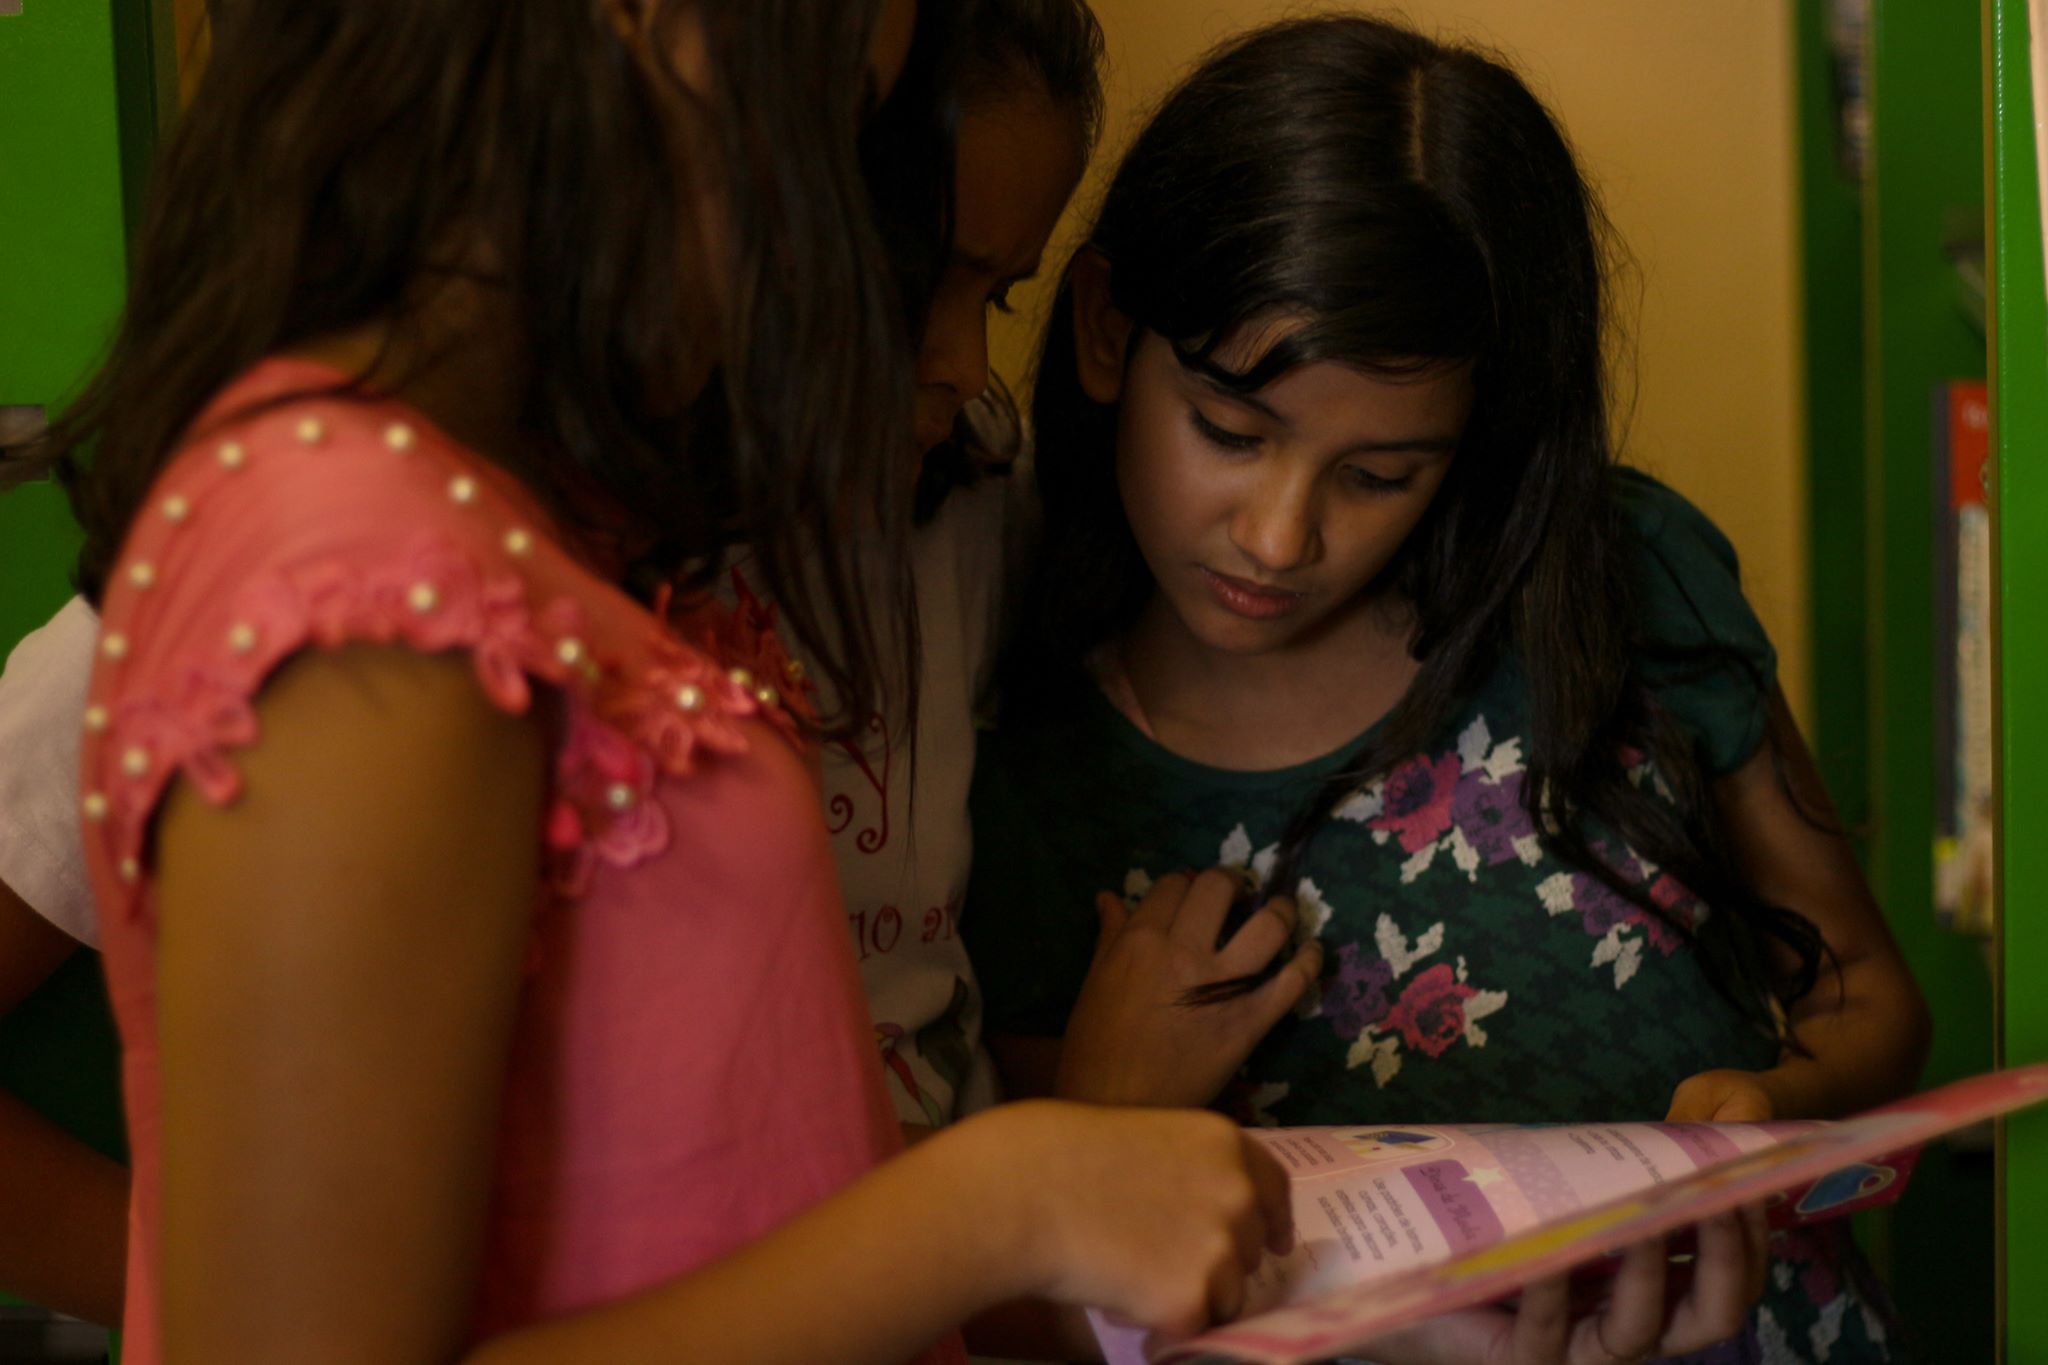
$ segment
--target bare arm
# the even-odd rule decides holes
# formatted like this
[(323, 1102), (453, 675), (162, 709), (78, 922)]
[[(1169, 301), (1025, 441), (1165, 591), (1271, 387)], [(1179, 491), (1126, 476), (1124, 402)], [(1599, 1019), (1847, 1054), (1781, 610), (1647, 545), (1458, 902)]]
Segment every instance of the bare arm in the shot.
[[(0, 1168), (9, 1174), (0, 1183), (0, 1286), (34, 1303), (105, 1325), (120, 1324), (126, 1245), (127, 1173), (119, 1164), (95, 1152), (10, 1095), (0, 1091)], [(72, 955), (78, 944), (29, 908), (6, 884), (0, 882), (0, 1017), (12, 1011)]]
[(1927, 1054), (1930, 1026), (1926, 1005), (1845, 838), (1826, 827), (1835, 819), (1824, 786), (1781, 694), (1772, 694), (1770, 743), (1716, 786), (1716, 798), (1743, 872), (1764, 899), (1802, 912), (1819, 928), (1840, 967), (1839, 979), (1825, 967), (1817, 988), (1792, 1010), (1791, 1020), (1808, 1057), (1788, 1051), (1776, 1067), (1761, 1073), (1717, 1071), (1687, 1080), (1674, 1097), (1672, 1118), (1728, 1120), (1840, 1116), (1898, 1097), (1914, 1088)]
[(749, 1363), (899, 1362), (978, 1310), (1021, 1296), (1095, 1303), (1177, 1332), (1235, 1310), (1247, 1265), (1289, 1235), (1282, 1175), (1242, 1135), (1214, 1115), (1098, 1111), (1054, 1103), (1011, 1106), (941, 1133), (770, 1235), (699, 1271), (617, 1303), (506, 1335), (463, 1356), (496, 1112), (532, 902), (547, 745), (539, 724), (493, 712), (459, 660), (355, 650), (299, 660), (260, 699), (263, 741), (244, 756), (245, 795), (230, 808), (211, 808), (180, 788), (165, 805), (159, 841), (159, 1024), (163, 1074), (163, 1330), (170, 1363), (258, 1361), (571, 1365), (633, 1357)]

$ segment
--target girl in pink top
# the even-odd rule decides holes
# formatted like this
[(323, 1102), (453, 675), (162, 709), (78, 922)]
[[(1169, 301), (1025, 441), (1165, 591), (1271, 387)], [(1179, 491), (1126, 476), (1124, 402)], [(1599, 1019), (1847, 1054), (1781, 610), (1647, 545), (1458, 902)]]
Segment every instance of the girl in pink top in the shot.
[[(103, 615), (81, 758), (86, 848), (119, 1023), (134, 1170), (127, 1325), (136, 1362), (886, 1361), (957, 1358), (954, 1325), (1012, 1297), (1098, 1305), (1173, 1332), (1235, 1311), (1249, 1264), (1290, 1237), (1278, 1171), (1214, 1116), (1016, 1105), (967, 1122), (899, 1157), (841, 924), (815, 784), (806, 679), (756, 612), (726, 613), (705, 590), (737, 544), (850, 716), (907, 662), (900, 452), (910, 447), (906, 310), (882, 264), (933, 244), (881, 239), (855, 171), (855, 128), (944, 129), (926, 98), (945, 55), (944, 7), (776, 0), (361, 4), (303, 0), (230, 8), (206, 83), (167, 152), (121, 341), (56, 443), (93, 461), (79, 485), (86, 588)], [(1602, 1318), (1568, 1324), (1557, 1286), (1494, 1361), (1587, 1360)], [(1471, 1320), (1399, 1343), (1389, 1361), (1478, 1359)], [(1639, 1254), (1606, 1318), (1659, 1312), (1661, 1263)], [(1710, 1255), (1736, 1305), (1756, 1259)]]
[(758, 622), (719, 611), (703, 592), (728, 544), (749, 543), (753, 566), (852, 711), (897, 657), (909, 370), (902, 317), (856, 175), (854, 129), (905, 72), (887, 121), (916, 121), (942, 39), (901, 4), (362, 5), (308, 1), (230, 10), (204, 87), (167, 151), (121, 343), (58, 442), (94, 451), (80, 497), (103, 633), (85, 721), (82, 814), (124, 1058), (134, 1169), (127, 1327), (133, 1361), (895, 1360), (958, 1355), (948, 1330), (998, 1300), (1039, 1294), (1186, 1329), (1235, 1304), (1247, 1258), (1288, 1235), (1275, 1178), (1219, 1120), (1022, 1108), (968, 1126), (878, 1170), (897, 1147), (842, 926), (817, 798), (805, 678)]

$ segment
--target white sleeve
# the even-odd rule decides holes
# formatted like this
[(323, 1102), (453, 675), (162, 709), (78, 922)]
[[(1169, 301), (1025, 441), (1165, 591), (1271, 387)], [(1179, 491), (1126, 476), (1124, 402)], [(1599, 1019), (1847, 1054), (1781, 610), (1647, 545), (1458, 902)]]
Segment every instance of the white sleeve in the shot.
[(19, 642), (0, 675), (0, 879), (35, 911), (81, 942), (96, 946), (98, 937), (83, 855), (78, 796), (81, 730), (99, 620), (84, 599), (75, 597), (43, 626)]

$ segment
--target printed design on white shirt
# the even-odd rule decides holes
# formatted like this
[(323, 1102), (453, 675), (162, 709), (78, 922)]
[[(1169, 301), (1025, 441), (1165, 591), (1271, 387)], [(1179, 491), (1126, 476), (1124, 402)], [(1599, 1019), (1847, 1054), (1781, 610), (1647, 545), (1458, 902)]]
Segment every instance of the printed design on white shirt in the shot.
[[(875, 822), (859, 829), (854, 844), (861, 853), (873, 855), (886, 847), (890, 838), (890, 816), (889, 785), (893, 754), (884, 718), (873, 714), (861, 729), (862, 737), (872, 736), (879, 741), (880, 757), (879, 773), (860, 744), (851, 739), (834, 740), (834, 746), (845, 754), (876, 794), (878, 814)], [(853, 797), (844, 792), (836, 792), (830, 797), (828, 831), (836, 837), (852, 826), (856, 815), (856, 804)]]
[[(941, 1127), (949, 1121), (952, 1098), (962, 1088), (973, 1066), (973, 1047), (967, 1035), (966, 1015), (973, 996), (967, 981), (955, 976), (950, 1000), (944, 1012), (910, 1036), (898, 1023), (877, 1023), (875, 1029), (885, 1072), (908, 1099), (923, 1112), (932, 1127)], [(922, 1088), (906, 1053), (913, 1050), (947, 1086), (947, 1095), (935, 1095)]]

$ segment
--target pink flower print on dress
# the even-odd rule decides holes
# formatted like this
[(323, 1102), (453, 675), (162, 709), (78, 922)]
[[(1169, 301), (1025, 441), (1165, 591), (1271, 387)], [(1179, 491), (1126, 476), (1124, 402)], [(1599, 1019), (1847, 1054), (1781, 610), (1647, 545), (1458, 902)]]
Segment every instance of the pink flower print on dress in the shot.
[(472, 559), (440, 539), (427, 539), (416, 545), (399, 572), (379, 579), (375, 605), (398, 616), (404, 640), (422, 651), (435, 652), (468, 646), (479, 682), (495, 704), (517, 715), (530, 705), (531, 692), (526, 673), (539, 662), (524, 581), (511, 571), (486, 576)]
[(493, 576), (483, 582), (477, 602), (478, 633), (472, 648), (473, 665), (480, 684), (494, 703), (516, 714), (525, 712), (531, 702), (530, 672), (545, 675), (544, 655), (537, 645), (524, 583), (514, 575)]
[(1641, 915), (1641, 921), (1652, 944), (1667, 956), (1683, 945), (1683, 937), (1676, 924), (1696, 928), (1699, 922), (1701, 905), (1688, 888), (1668, 874), (1660, 874), (1649, 887), (1650, 898), (1670, 919), (1647, 914)]
[(535, 639), (523, 581), (513, 573), (485, 575), (472, 559), (444, 539), (423, 536), (399, 564), (367, 578), (339, 562), (318, 563), (263, 580), (240, 595), (223, 653), (223, 672), (252, 692), (278, 660), (310, 639), (330, 650), (357, 640), (385, 644), (401, 640), (427, 653), (468, 648), (479, 681), (494, 704), (518, 715), (530, 705), (529, 671), (556, 680), (561, 674)]
[(690, 774), (700, 749), (727, 755), (743, 753), (748, 745), (734, 710), (742, 704), (750, 708), (758, 703), (744, 698), (725, 670), (695, 651), (663, 639), (654, 646), (653, 660), (635, 685), (625, 690), (606, 708), (608, 715), (651, 750), (665, 772), (679, 776)]
[(321, 648), (338, 648), (358, 637), (387, 643), (395, 635), (395, 621), (372, 623), (365, 620), (362, 605), (365, 595), (358, 572), (350, 566), (330, 560), (293, 574), (289, 587), (296, 591), (304, 628)]
[(549, 885), (556, 894), (566, 899), (578, 899), (588, 891), (594, 869), (595, 855), (585, 841), (584, 818), (573, 803), (564, 797), (556, 797), (550, 805), (544, 827), (544, 837), (547, 856)]
[(1413, 979), (1384, 1019), (1383, 1027), (1399, 1031), (1405, 1043), (1433, 1059), (1440, 1056), (1466, 1033), (1465, 1002), (1480, 993), (1459, 981), (1451, 965), (1439, 962)]
[(672, 837), (668, 817), (655, 794), (657, 768), (652, 757), (621, 732), (577, 708), (569, 714), (568, 729), (556, 766), (556, 799), (548, 815), (546, 838), (558, 861), (554, 882), (558, 890), (573, 897), (587, 892), (595, 858), (618, 868), (632, 867), (666, 850)]
[(182, 772), (209, 802), (222, 805), (239, 794), (242, 779), (226, 751), (254, 743), (258, 737), (258, 720), (243, 688), (198, 666), (181, 669), (160, 694), (123, 703), (113, 722), (111, 742), (104, 751), (118, 766), (116, 809), (123, 815), (123, 839), (132, 834), (138, 846), (143, 836), (143, 825), (165, 783), (174, 772)]
[(1382, 810), (1369, 821), (1369, 827), (1395, 834), (1403, 851), (1412, 854), (1434, 843), (1451, 827), (1452, 809), (1462, 765), (1456, 753), (1448, 753), (1434, 760), (1420, 754), (1393, 769), (1384, 780)]
[(1802, 1287), (1809, 1300), (1818, 1305), (1826, 1305), (1834, 1301), (1841, 1293), (1840, 1279), (1832, 1262), (1827, 1257), (1817, 1257), (1805, 1265), (1801, 1277)]
[(733, 710), (739, 715), (760, 714), (794, 743), (803, 743), (802, 725), (816, 719), (810, 695), (816, 690), (803, 666), (789, 654), (777, 632), (777, 610), (755, 594), (739, 568), (734, 566), (730, 576), (735, 605), (730, 609), (708, 598), (697, 598), (672, 609), (665, 593), (656, 603), (657, 614), (672, 619), (678, 635), (736, 671), (740, 681)]

